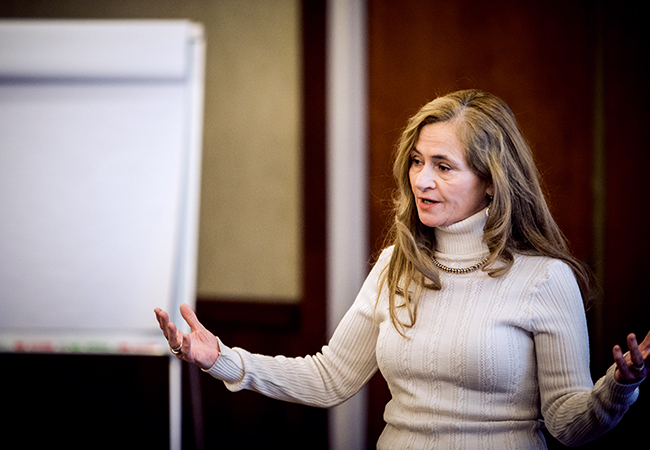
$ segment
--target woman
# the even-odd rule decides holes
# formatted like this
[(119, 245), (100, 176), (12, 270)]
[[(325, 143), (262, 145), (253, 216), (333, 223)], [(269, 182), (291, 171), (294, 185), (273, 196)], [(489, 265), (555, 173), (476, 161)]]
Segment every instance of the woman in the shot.
[(191, 334), (182, 334), (159, 308), (156, 316), (174, 354), (224, 381), (229, 390), (250, 389), (275, 398), (322, 407), (337, 405), (357, 392), (380, 369), (393, 395), (383, 414), (387, 423), (377, 448), (453, 448), (546, 449), (541, 429), (545, 425), (553, 435), (568, 446), (588, 442), (613, 427), (638, 396), (638, 386), (648, 372), (645, 363), (650, 357), (650, 332), (639, 347), (633, 334), (628, 337), (629, 352), (624, 355), (618, 345), (613, 351), (615, 363), (594, 386), (589, 374), (588, 339), (584, 307), (591, 294), (589, 270), (572, 256), (546, 205), (530, 149), (519, 131), (513, 114), (503, 101), (483, 91), (459, 91), (432, 101), (411, 118), (399, 141), (394, 168), (398, 188), (392, 244), (382, 252), (353, 305), (339, 325), (328, 345), (315, 355), (302, 358), (268, 357), (225, 346), (202, 326), (187, 304), (180, 311), (191, 327)]

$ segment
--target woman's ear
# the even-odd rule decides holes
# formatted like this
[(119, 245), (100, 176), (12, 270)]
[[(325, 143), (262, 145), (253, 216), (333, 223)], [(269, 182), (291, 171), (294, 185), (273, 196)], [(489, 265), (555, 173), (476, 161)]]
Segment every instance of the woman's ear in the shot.
[(486, 188), (486, 193), (489, 197), (493, 197), (494, 195), (494, 188), (492, 182), (490, 182)]

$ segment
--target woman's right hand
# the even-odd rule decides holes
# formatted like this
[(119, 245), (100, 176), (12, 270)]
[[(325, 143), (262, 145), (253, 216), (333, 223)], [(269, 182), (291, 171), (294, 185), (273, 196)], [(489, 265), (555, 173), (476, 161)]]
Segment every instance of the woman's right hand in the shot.
[(628, 335), (627, 340), (629, 351), (624, 354), (620, 346), (616, 345), (613, 350), (614, 359), (617, 367), (615, 373), (615, 380), (619, 383), (634, 383), (643, 380), (650, 371), (650, 331), (639, 345), (637, 342), (636, 334), (632, 333)]
[(154, 310), (161, 329), (172, 351), (179, 359), (195, 364), (202, 369), (208, 369), (213, 366), (220, 354), (219, 340), (201, 324), (193, 310), (186, 304), (182, 304), (180, 308), (181, 315), (191, 328), (191, 334), (186, 334), (180, 331), (173, 322), (169, 321), (169, 315), (159, 307)]

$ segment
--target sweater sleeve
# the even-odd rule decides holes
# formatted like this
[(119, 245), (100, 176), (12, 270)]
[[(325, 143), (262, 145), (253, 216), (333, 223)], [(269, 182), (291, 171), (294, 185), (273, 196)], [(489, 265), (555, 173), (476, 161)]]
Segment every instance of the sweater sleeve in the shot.
[(533, 325), (542, 414), (547, 428), (551, 434), (564, 444), (570, 446), (582, 445), (600, 436), (615, 426), (638, 396), (638, 384), (622, 385), (614, 380), (615, 366), (610, 367), (606, 374), (594, 386), (590, 376), (588, 334), (582, 298), (573, 273), (567, 265), (558, 261), (553, 261), (545, 273), (542, 282), (538, 284), (532, 297)]
[(232, 391), (248, 389), (276, 399), (320, 407), (330, 407), (341, 403), (351, 397), (370, 379), (377, 369), (375, 350), (379, 330), (373, 316), (378, 293), (380, 275), (389, 258), (385, 251), (365, 281), (355, 301), (336, 329), (329, 343), (322, 348), (320, 352), (310, 356), (290, 358), (283, 356), (269, 356), (254, 354), (239, 348), (232, 348), (222, 345), (222, 353), (213, 366), (205, 371), (212, 376), (223, 381), (228, 389)]

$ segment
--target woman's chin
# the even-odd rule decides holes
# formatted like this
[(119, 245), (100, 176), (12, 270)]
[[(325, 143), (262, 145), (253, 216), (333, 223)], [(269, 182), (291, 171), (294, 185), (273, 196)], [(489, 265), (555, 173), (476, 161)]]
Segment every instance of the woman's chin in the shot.
[(431, 228), (438, 227), (444, 225), (444, 221), (440, 218), (436, 216), (429, 213), (424, 213), (420, 212), (419, 215), (420, 222), (424, 225)]

